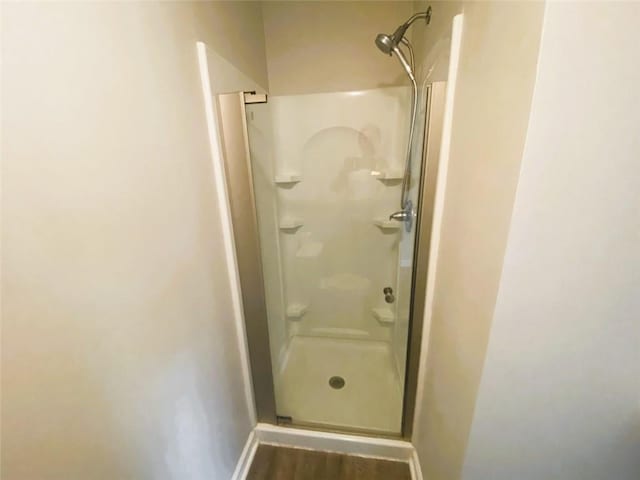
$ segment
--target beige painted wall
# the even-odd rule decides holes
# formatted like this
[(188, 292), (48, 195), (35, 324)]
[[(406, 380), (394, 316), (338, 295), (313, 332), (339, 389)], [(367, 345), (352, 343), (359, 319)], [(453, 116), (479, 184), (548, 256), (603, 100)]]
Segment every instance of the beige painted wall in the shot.
[(427, 28), (415, 25), (407, 32), (414, 48), (416, 60), (416, 76), (418, 83), (441, 81), (446, 81), (449, 67), (449, 62), (451, 27), (451, 23), (454, 16), (462, 11), (463, 1), (454, 0), (443, 2), (434, 2), (426, 0), (414, 1), (414, 11), (425, 11), (430, 5), (432, 9), (432, 19)]
[(634, 59), (640, 58), (640, 3), (572, 3), (550, 2), (546, 8), (537, 80), (498, 299), (462, 478), (473, 480), (549, 479), (578, 480), (635, 480), (640, 478), (640, 191), (639, 137), (640, 113), (640, 68)]
[(226, 88), (233, 88), (231, 80), (248, 75), (266, 87), (260, 9), (256, 4), (122, 3), (27, 3), (2, 5), (2, 218), (2, 479), (229, 478), (253, 424), (244, 382), (239, 334), (232, 297), (221, 219), (214, 186), (195, 42), (202, 39), (236, 63), (243, 73), (219, 58), (211, 74)]
[[(423, 38), (430, 45), (437, 45), (439, 38), (447, 34), (453, 15), (462, 11), (464, 15), (464, 26), (453, 116), (452, 136), (442, 222), (426, 369), (423, 373), (424, 390), (413, 440), (419, 455), (425, 480), (453, 480), (460, 477), (496, 299), (527, 126), (534, 80), (543, 13), (543, 3), (470, 2), (456, 5), (433, 2), (432, 36)], [(429, 55), (429, 48), (423, 49), (421, 55)]]
[(209, 47), (230, 62), (243, 73), (266, 89), (268, 82), (262, 9), (260, 1), (224, 1), (217, 0), (206, 2), (193, 2), (191, 7), (192, 17), (196, 31), (207, 43)]
[(276, 95), (358, 90), (393, 85), (405, 85), (409, 82), (396, 59), (384, 55), (375, 47), (374, 40), (377, 33), (384, 32), (390, 33), (410, 16), (413, 10), (413, 2), (395, 1), (365, 2), (349, 1), (344, 2), (326, 1), (309, 2), (301, 1), (273, 2), (269, 1), (262, 3), (263, 10), (270, 93)]

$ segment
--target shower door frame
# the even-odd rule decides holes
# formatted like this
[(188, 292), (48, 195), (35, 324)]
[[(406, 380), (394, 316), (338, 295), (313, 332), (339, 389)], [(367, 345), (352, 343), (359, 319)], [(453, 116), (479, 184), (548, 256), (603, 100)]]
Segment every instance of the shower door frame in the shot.
[(422, 164), (418, 202), (419, 207), (416, 222), (415, 246), (413, 260), (411, 295), (404, 388), (401, 435), (403, 439), (410, 440), (413, 432), (417, 395), (421, 354), (422, 350), (428, 274), (430, 266), (431, 243), (436, 190), (437, 185), (446, 95), (446, 82), (432, 82), (426, 86), (427, 92), (427, 100), (422, 152)]
[[(267, 313), (262, 273), (262, 264), (248, 136), (245, 106), (247, 95), (244, 91), (218, 95), (215, 101), (229, 203), (244, 315), (244, 319), (255, 404), (258, 422), (279, 425), (276, 409), (274, 382), (270, 349)], [(413, 428), (424, 323), (425, 301), (435, 195), (439, 161), (446, 88), (446, 82), (434, 82), (427, 85), (427, 98), (425, 128), (422, 150), (422, 167), (419, 180), (418, 213), (416, 220), (415, 246), (413, 258), (410, 311), (405, 372), (401, 429), (400, 434), (370, 432), (365, 429), (357, 430), (333, 426), (285, 424), (297, 428), (410, 440)]]
[(276, 405), (270, 349), (265, 291), (263, 282), (262, 263), (255, 199), (246, 120), (246, 98), (256, 94), (253, 92), (236, 92), (227, 94), (220, 94), (214, 100), (223, 159), (227, 193), (232, 224), (236, 262), (240, 284), (240, 290), (252, 385), (257, 422), (276, 424)]

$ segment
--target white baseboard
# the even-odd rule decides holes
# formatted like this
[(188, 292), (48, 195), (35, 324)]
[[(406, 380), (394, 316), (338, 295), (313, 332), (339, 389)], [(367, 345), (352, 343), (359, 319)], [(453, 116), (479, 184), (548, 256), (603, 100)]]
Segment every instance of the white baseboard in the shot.
[(377, 458), (410, 462), (414, 453), (414, 449), (410, 442), (398, 440), (351, 435), (338, 433), (307, 430), (259, 423), (254, 430), (259, 443), (272, 444), (355, 455)]
[(412, 456), (409, 462), (410, 472), (411, 470), (411, 476), (412, 480), (423, 480), (423, 477), (420, 464), (418, 455), (416, 450), (414, 448)]
[(250, 432), (233, 474), (230, 480), (244, 480), (248, 473), (256, 451), (258, 446), (258, 439), (255, 430)]

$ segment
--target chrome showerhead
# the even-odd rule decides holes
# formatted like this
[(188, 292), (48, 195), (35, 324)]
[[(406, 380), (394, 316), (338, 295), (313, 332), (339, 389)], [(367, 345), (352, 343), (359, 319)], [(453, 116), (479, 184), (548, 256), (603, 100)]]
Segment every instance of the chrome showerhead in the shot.
[(408, 62), (403, 52), (394, 41), (392, 36), (384, 34), (379, 34), (376, 38), (375, 42), (377, 47), (384, 53), (390, 55), (390, 56), (395, 53), (401, 65), (411, 80), (415, 81), (413, 70), (413, 51), (411, 45), (406, 39), (402, 38), (402, 42), (406, 45), (410, 52), (411, 56), (411, 63)]
[(396, 44), (391, 36), (387, 34), (381, 33), (376, 36), (375, 43), (379, 50), (386, 54), (391, 55), (393, 48)]
[(418, 19), (425, 19), (427, 24), (430, 22), (431, 12), (431, 6), (426, 10), (428, 11), (418, 13), (414, 15), (396, 29), (393, 34), (379, 33), (376, 37), (375, 42), (377, 47), (384, 53), (390, 55), (393, 53), (394, 49), (398, 47), (399, 43), (403, 42), (404, 36), (408, 28)]

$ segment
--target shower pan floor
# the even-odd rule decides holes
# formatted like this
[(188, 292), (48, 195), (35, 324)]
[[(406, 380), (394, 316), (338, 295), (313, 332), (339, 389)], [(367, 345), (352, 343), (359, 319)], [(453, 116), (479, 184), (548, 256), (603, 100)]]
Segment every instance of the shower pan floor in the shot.
[[(278, 415), (291, 416), (294, 424), (306, 424), (394, 434), (400, 433), (402, 408), (402, 389), (395, 370), (392, 352), (389, 344), (382, 342), (297, 336), (292, 339), (276, 388)], [(344, 382), (334, 380), (330, 383), (332, 377), (341, 377)]]

